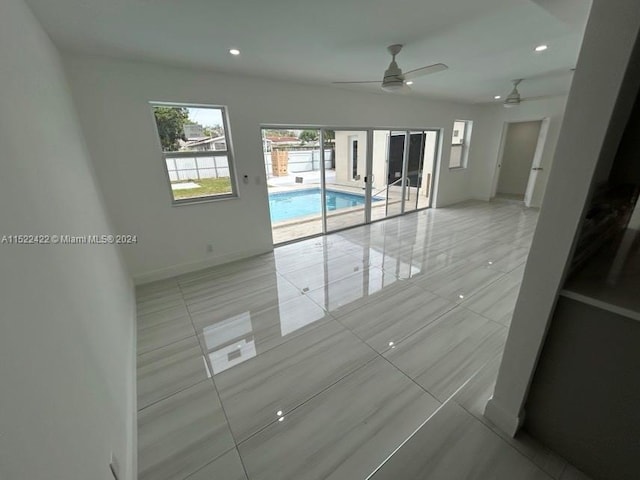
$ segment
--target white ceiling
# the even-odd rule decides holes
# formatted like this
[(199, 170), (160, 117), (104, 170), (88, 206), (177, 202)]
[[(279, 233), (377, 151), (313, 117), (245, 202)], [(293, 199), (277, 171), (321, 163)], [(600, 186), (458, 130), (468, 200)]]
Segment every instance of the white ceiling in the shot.
[[(330, 85), (330, 81), (379, 80), (390, 59), (385, 47), (393, 42), (406, 45), (397, 60), (405, 71), (437, 62), (447, 63), (449, 70), (418, 79), (412, 87), (413, 94), (475, 102), (493, 101), (493, 95), (509, 93), (511, 79), (524, 78), (520, 90), (523, 97), (564, 94), (568, 92), (571, 78), (570, 68), (575, 66), (591, 0), (203, 0), (26, 0), (54, 41), (63, 48), (89, 53), (210, 69), (220, 71)], [(549, 45), (547, 52), (536, 54), (532, 49), (542, 42)], [(232, 47), (240, 48), (241, 56), (233, 57), (227, 51)], [(365, 87), (337, 87), (377, 90), (375, 86)]]

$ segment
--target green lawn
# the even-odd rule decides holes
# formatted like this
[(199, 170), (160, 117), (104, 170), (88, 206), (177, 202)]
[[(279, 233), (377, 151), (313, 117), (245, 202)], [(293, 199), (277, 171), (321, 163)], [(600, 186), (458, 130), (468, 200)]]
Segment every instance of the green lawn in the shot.
[[(200, 185), (200, 188), (187, 189), (183, 190), (173, 190), (174, 199), (181, 199), (199, 197), (211, 195), (232, 193), (231, 183), (229, 177), (220, 177), (218, 178), (210, 178), (198, 180), (191, 180), (189, 181)], [(183, 183), (181, 182), (173, 182), (176, 183)]]

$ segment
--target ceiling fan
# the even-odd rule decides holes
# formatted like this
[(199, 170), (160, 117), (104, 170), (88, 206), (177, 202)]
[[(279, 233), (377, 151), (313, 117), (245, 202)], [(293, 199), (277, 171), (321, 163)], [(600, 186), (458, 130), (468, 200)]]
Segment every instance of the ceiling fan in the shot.
[(384, 74), (382, 81), (377, 80), (365, 81), (347, 81), (331, 82), (334, 84), (359, 84), (380, 83), (383, 90), (393, 92), (409, 90), (408, 84), (412, 84), (414, 79), (430, 74), (439, 72), (448, 69), (447, 65), (440, 63), (435, 64), (419, 68), (403, 73), (397, 64), (395, 59), (402, 49), (403, 45), (399, 44), (395, 44), (387, 47), (388, 52), (392, 55), (392, 60)]
[[(512, 80), (513, 88), (511, 91), (505, 98), (503, 102), (504, 107), (508, 108), (520, 105), (522, 101), (538, 100), (551, 97), (550, 95), (522, 98), (520, 93), (517, 87), (525, 80), (521, 78)], [(573, 74), (575, 72), (575, 68), (567, 69), (562, 68), (557, 70), (546, 72), (536, 75), (527, 77), (526, 81), (569, 75)]]
[(503, 103), (504, 107), (508, 108), (519, 105), (523, 101), (517, 87), (524, 79), (514, 79), (513, 82), (513, 88), (512, 90), (505, 99)]

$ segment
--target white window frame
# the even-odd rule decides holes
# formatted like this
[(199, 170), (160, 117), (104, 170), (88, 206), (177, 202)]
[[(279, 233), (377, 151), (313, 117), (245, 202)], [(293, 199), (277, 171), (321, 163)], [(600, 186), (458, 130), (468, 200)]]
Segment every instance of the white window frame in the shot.
[[(456, 119), (454, 122), (452, 132), (452, 139), (451, 143), (452, 147), (460, 145), (461, 146), (460, 161), (460, 165), (456, 166), (451, 166), (451, 151), (449, 157), (449, 170), (460, 170), (468, 168), (468, 160), (471, 136), (473, 125), (473, 121)], [(455, 124), (463, 121), (464, 125), (464, 133), (459, 143), (454, 143), (453, 132), (456, 132)]]
[[(167, 179), (173, 205), (176, 206), (219, 201), (238, 198), (238, 192), (235, 165), (231, 135), (229, 128), (228, 113), (227, 107), (222, 105), (200, 104), (157, 101), (151, 101), (150, 104), (153, 121), (156, 128), (158, 142), (163, 161), (163, 166)], [(223, 124), (226, 149), (222, 150), (194, 151), (185, 151), (169, 152), (163, 151), (160, 142), (160, 136), (157, 130), (157, 124), (153, 110), (155, 106), (164, 107), (191, 108), (214, 109), (220, 110)], [(215, 194), (199, 197), (175, 199), (172, 184), (167, 164), (167, 159), (184, 158), (196, 158), (198, 157), (226, 157), (228, 165), (231, 188), (231, 193)]]

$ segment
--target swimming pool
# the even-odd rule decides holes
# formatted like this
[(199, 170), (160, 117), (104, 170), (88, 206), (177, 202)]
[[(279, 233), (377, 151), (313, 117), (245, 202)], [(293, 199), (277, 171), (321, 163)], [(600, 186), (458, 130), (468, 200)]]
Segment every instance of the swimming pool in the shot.
[[(321, 188), (311, 188), (302, 190), (274, 193), (269, 194), (269, 200), (270, 214), (272, 222), (277, 222), (315, 214), (321, 214), (322, 210), (321, 197)], [(332, 190), (326, 190), (326, 203), (327, 211), (333, 211), (365, 204), (365, 195), (355, 194)], [(373, 197), (371, 201), (379, 201), (384, 199), (379, 197)]]

